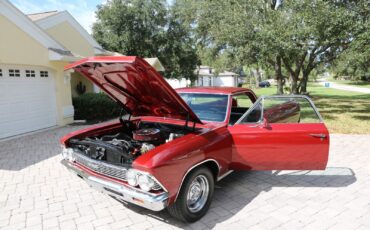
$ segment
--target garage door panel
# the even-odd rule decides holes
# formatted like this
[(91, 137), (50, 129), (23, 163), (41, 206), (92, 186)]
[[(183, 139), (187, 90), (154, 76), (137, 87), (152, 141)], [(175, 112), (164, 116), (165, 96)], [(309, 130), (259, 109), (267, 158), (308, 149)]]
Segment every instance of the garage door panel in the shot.
[[(9, 67), (0, 65), (0, 69), (2, 69), (3, 77), (0, 78), (0, 138), (16, 135), (56, 125), (56, 106), (54, 81), (51, 73), (49, 70), (49, 77), (45, 78), (41, 78), (39, 75), (39, 70), (46, 70), (35, 67), (29, 67), (25, 68), (17, 67), (10, 67), (13, 69), (20, 69), (21, 76), (16, 78), (7, 76)], [(35, 77), (25, 77), (25, 69), (35, 70)]]

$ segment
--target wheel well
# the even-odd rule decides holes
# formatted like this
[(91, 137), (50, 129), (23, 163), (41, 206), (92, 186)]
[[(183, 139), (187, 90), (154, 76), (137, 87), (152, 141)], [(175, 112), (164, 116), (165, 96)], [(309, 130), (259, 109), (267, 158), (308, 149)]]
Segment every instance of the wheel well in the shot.
[(189, 174), (191, 172), (195, 169), (200, 167), (204, 166), (210, 169), (212, 174), (214, 177), (214, 181), (217, 182), (219, 171), (219, 164), (214, 160), (208, 160), (204, 162), (197, 165), (186, 173), (184, 176), (179, 189), (176, 196), (175, 201), (176, 201), (181, 189), (183, 185), (183, 183), (186, 178)]
[(210, 169), (214, 177), (214, 179), (216, 182), (218, 177), (219, 171), (219, 165), (214, 161), (207, 161), (197, 167), (204, 166), (205, 166)]

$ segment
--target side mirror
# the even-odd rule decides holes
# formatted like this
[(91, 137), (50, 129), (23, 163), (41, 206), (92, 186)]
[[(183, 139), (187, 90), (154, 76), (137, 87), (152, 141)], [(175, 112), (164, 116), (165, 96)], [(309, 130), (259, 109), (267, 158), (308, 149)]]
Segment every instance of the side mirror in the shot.
[(265, 118), (262, 119), (264, 120), (260, 123), (253, 125), (252, 125), (248, 127), (255, 128), (259, 128), (257, 127), (261, 128), (264, 128), (269, 129), (270, 127), (270, 126), (267, 119)]
[(263, 118), (263, 120), (261, 128), (269, 128), (269, 124), (267, 119), (265, 118)]

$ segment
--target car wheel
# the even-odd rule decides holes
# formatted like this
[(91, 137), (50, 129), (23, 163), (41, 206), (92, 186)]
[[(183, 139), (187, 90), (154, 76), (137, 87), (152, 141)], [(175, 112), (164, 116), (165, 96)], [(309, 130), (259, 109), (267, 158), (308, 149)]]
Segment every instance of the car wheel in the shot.
[(204, 216), (208, 210), (213, 196), (214, 188), (214, 178), (210, 170), (206, 167), (202, 167), (193, 170), (186, 178), (181, 188), (177, 199), (174, 204), (168, 207), (169, 213), (176, 218), (181, 220), (185, 222), (194, 222), (198, 220)]

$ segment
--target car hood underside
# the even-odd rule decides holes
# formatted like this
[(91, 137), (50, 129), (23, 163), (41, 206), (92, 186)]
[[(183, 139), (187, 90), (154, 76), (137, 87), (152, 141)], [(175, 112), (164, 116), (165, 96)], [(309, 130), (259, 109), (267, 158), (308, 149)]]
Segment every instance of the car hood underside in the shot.
[(98, 86), (114, 100), (120, 104), (127, 112), (134, 116), (148, 116), (165, 117), (191, 121), (198, 123), (202, 123), (195, 114), (176, 92), (155, 69), (144, 60), (138, 57), (128, 56), (115, 56), (111, 57), (93, 57), (80, 60), (65, 67), (65, 70), (73, 69), (77, 72), (86, 77)]

